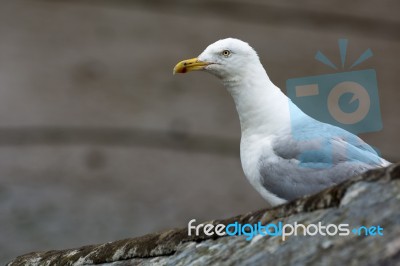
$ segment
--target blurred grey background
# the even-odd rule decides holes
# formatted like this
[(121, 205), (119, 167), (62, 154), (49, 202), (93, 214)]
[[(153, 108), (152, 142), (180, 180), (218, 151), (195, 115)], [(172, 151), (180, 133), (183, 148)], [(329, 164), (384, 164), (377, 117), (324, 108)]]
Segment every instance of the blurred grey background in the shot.
[(362, 135), (363, 139), (380, 149), (384, 157), (399, 162), (400, 106), (399, 84), (400, 34), (399, 0), (371, 1), (288, 1), (196, 1), (123, 1), (2, 0), (0, 4), (0, 264), (20, 254), (38, 250), (61, 249), (137, 236), (171, 227), (183, 227), (193, 217), (199, 221), (228, 217), (267, 206), (261, 198), (249, 185), (242, 172), (239, 159), (240, 128), (233, 102), (217, 79), (204, 73), (172, 76), (172, 67), (180, 60), (196, 56), (209, 44), (223, 37), (236, 37), (247, 41), (257, 50), (270, 77), (284, 92), (286, 79), (336, 72), (313, 58), (319, 49), (338, 65), (340, 61), (337, 39), (349, 39), (348, 62), (353, 62), (369, 47), (375, 55), (355, 69), (376, 68), (384, 130)]

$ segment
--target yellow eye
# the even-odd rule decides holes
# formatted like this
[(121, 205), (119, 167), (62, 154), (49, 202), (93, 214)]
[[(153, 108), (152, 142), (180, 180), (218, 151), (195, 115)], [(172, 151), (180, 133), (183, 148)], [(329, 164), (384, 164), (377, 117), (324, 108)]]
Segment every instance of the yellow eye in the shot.
[(221, 54), (226, 57), (229, 57), (231, 55), (231, 51), (227, 50), (223, 50)]

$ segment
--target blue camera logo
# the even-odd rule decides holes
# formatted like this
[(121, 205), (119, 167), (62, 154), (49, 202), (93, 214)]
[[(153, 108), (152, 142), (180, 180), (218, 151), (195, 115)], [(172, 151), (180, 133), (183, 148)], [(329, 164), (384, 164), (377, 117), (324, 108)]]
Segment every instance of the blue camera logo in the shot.
[[(287, 80), (287, 95), (300, 109), (310, 116), (320, 121), (340, 127), (355, 134), (378, 131), (382, 129), (382, 123), (380, 111), (378, 89), (375, 69), (367, 69), (365, 70), (352, 71), (298, 78), (291, 79)], [(347, 43), (347, 39), (339, 39), (339, 46), (341, 58), (342, 68), (344, 68), (346, 55)], [(335, 69), (338, 67), (319, 51), (314, 58)], [(369, 48), (350, 67), (350, 69), (358, 65), (373, 55)], [(293, 135), (296, 136), (296, 128), (293, 126)]]

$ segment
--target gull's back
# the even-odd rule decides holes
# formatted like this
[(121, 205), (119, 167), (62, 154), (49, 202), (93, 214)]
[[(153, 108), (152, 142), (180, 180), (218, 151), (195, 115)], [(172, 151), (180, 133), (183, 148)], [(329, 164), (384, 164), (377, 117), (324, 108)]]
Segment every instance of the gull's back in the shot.
[(291, 200), (308, 194), (312, 194), (330, 186), (337, 184), (351, 177), (362, 173), (369, 169), (385, 166), (389, 164), (385, 159), (380, 158), (373, 148), (356, 136), (338, 127), (317, 121), (305, 115), (302, 119), (298, 119), (292, 123), (290, 131), (280, 134), (274, 139), (272, 147), (275, 156), (271, 158), (261, 156), (259, 159), (259, 172), (262, 184), (268, 191), (285, 200)]

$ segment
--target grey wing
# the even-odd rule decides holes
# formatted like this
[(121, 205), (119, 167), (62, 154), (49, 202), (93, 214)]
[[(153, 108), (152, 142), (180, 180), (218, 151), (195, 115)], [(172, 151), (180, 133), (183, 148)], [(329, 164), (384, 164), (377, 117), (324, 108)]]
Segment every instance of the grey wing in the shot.
[(278, 163), (271, 163), (261, 159), (260, 162), (260, 172), (262, 184), (268, 191), (283, 199), (290, 201), (305, 195), (314, 194), (326, 188), (340, 183), (348, 178), (364, 172), (372, 167), (363, 164), (343, 163), (324, 169), (316, 169), (299, 166), (297, 162), (281, 158)]
[[(318, 125), (319, 135), (325, 137), (312, 138), (305, 140), (296, 140), (290, 135), (281, 136), (274, 142), (273, 151), (277, 157), (273, 161), (261, 156), (259, 163), (259, 168), (262, 185), (270, 192), (283, 199), (290, 200), (306, 195), (316, 193), (326, 188), (339, 183), (351, 177), (364, 172), (369, 169), (382, 166), (383, 161), (374, 151), (371, 147), (354, 135), (348, 132), (326, 124), (321, 123)], [(315, 130), (315, 125), (303, 127), (304, 133), (310, 133), (312, 135), (311, 131)], [(356, 138), (357, 142), (348, 142), (344, 140), (349, 137)], [(343, 135), (338, 136), (338, 132)]]

